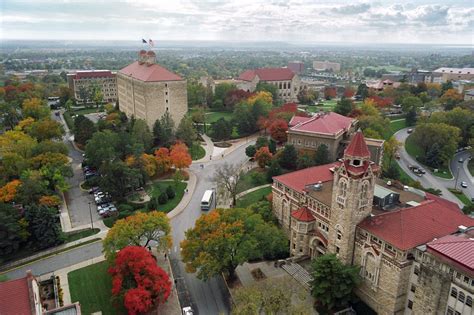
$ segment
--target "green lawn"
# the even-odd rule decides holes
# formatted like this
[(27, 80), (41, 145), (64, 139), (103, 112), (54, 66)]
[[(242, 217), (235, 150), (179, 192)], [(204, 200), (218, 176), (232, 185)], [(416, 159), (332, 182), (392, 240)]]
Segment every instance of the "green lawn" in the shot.
[(385, 132), (383, 135), (385, 140), (387, 140), (395, 133), (400, 130), (404, 128), (406, 128), (406, 124), (405, 119), (400, 120), (392, 121), (389, 128), (385, 130)]
[(166, 191), (166, 188), (171, 184), (175, 190), (176, 195), (173, 199), (169, 200), (166, 204), (160, 205), (160, 208), (156, 210), (158, 210), (167, 213), (174, 209), (178, 204), (181, 200), (184, 194), (184, 191), (188, 184), (184, 182), (179, 182), (176, 188), (174, 186), (174, 181), (170, 180), (160, 181), (155, 182), (151, 185), (146, 188), (147, 193), (149, 194), (151, 198), (158, 197), (161, 193)]
[(100, 108), (97, 108), (93, 107), (91, 108), (84, 108), (73, 110), (72, 109), (71, 114), (78, 115), (84, 115), (92, 113), (100, 112)]
[(199, 142), (194, 142), (192, 146), (189, 148), (189, 152), (192, 158), (192, 160), (198, 160), (204, 157), (206, 152), (205, 153), (205, 149), (201, 146)]
[(233, 113), (231, 112), (220, 111), (218, 112), (206, 112), (205, 117), (206, 115), (206, 123), (211, 123), (215, 122), (221, 118), (223, 118), (229, 121), (232, 120), (233, 116)]
[(97, 234), (100, 230), (99, 228), (90, 229), (89, 227), (89, 229), (85, 229), (71, 232), (65, 233), (65, 238), (66, 236), (65, 243), (75, 241), (86, 237)]
[(245, 195), (238, 199), (236, 207), (245, 208), (251, 205), (252, 204), (257, 202), (261, 200), (271, 193), (272, 189), (271, 186), (269, 187), (265, 187), (252, 192)]
[(111, 277), (107, 272), (108, 265), (106, 261), (100, 263), (94, 264), (68, 273), (69, 288), (72, 302), (80, 301), (81, 309), (82, 314), (89, 314), (100, 311), (105, 315), (110, 314), (125, 314), (124, 310), (118, 310), (112, 305), (111, 298), (111, 294), (112, 284)]
[(63, 113), (63, 116), (66, 123), (69, 129), (72, 131), (74, 124), (73, 118), (71, 116), (70, 112), (67, 111)]
[(269, 183), (266, 179), (266, 174), (263, 172), (258, 168), (254, 168), (241, 176), (239, 181), (237, 185), (237, 193), (239, 193), (252, 188), (263, 185)]
[(453, 189), (449, 189), (449, 191), (453, 193), (464, 205), (468, 206), (472, 206), (473, 204), (469, 198), (461, 191)]
[[(408, 136), (405, 142), (405, 148), (408, 154), (419, 162), (421, 163), (418, 159), (417, 157), (422, 157), (424, 153), (423, 152), (421, 148), (414, 142), (412, 135), (411, 135), (409, 136)], [(448, 166), (443, 165), (443, 166), (438, 169), (438, 172), (434, 172), (432, 167), (424, 166), (429, 169), (435, 177), (436, 176), (442, 178), (449, 179), (453, 178), (453, 177), (450, 170)]]

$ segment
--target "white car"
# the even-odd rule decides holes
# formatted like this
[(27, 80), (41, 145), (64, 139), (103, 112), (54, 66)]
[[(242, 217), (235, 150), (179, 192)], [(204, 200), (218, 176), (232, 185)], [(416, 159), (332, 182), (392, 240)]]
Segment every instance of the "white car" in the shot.
[(189, 306), (187, 307), (182, 308), (182, 314), (185, 315), (193, 315), (193, 311), (191, 307)]
[(462, 181), (460, 185), (461, 185), (462, 188), (467, 188), (468, 187), (466, 182), (464, 181)]

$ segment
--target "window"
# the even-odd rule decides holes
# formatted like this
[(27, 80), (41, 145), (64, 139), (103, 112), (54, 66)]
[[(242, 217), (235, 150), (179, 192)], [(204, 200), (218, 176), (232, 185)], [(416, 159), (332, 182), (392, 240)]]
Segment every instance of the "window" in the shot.
[(339, 253), (340, 251), (340, 249), (337, 245), (336, 247), (336, 253)]
[(450, 307), (448, 307), (446, 314), (449, 315), (453, 315), (454, 314), (454, 310)]
[(169, 101), (168, 100), (167, 98), (166, 101), (167, 105)]
[(466, 300), (466, 304), (468, 307), (472, 307), (472, 298), (471, 296), (467, 296)]
[(459, 292), (458, 299), (460, 302), (464, 303), (465, 299), (465, 294), (463, 292)]
[(165, 88), (169, 87), (168, 86), (167, 82), (166, 84), (165, 82)]
[(456, 288), (452, 288), (451, 291), (451, 296), (455, 298), (457, 298), (457, 289)]
[(464, 280), (463, 278), (464, 283), (468, 284), (469, 282), (469, 278), (466, 276), (464, 276)]
[(415, 266), (414, 270), (414, 274), (417, 275), (419, 275), (419, 267), (417, 266)]
[(455, 315), (461, 315), (461, 313), (457, 311), (455, 311)]
[(408, 300), (408, 305), (406, 306), (410, 309), (414, 308), (413, 307), (413, 302), (410, 300)]
[(165, 91), (165, 95), (168, 95), (168, 91)]
[(411, 290), (410, 288), (411, 292), (415, 293), (416, 289), (415, 285), (411, 285)]

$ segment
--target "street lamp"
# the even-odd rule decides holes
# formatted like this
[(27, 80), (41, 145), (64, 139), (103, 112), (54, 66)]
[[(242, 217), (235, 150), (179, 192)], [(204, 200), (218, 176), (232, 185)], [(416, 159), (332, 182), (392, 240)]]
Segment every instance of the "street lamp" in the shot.
[(93, 224), (92, 213), (91, 206), (91, 202), (88, 202), (90, 215), (91, 225), (92, 230), (94, 228)]

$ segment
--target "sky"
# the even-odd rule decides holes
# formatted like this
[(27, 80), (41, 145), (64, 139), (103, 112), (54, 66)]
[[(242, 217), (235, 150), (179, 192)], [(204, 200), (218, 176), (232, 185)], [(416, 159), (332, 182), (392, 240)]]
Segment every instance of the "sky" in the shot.
[(152, 39), (155, 43), (161, 40), (249, 41), (276, 41), (316, 43), (366, 43), (451, 44), (474, 45), (474, 0), (417, 0), (407, 1), (403, 0), (363, 1), (277, 0), (130, 0), (117, 1), (97, 0), (38, 0), (20, 1), (2, 0), (0, 6), (0, 39), (114, 40), (129, 40)]

